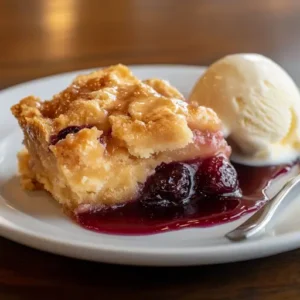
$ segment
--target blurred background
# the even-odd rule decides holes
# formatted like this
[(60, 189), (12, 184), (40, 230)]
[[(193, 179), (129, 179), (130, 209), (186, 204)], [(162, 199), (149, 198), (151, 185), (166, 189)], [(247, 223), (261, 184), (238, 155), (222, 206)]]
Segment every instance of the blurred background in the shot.
[(173, 64), (188, 64), (207, 65), (226, 54), (240, 52), (254, 52), (261, 53), (275, 60), (289, 72), (298, 84), (300, 84), (300, 40), (299, 36), (300, 20), (300, 0), (123, 0), (0, 0), (0, 88), (35, 78), (56, 73), (117, 63), (132, 64), (164, 63)]

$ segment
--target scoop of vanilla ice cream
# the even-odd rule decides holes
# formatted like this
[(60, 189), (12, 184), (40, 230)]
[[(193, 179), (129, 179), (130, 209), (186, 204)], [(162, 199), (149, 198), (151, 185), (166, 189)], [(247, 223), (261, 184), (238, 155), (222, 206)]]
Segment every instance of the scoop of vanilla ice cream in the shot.
[(300, 94), (293, 80), (279, 65), (264, 56), (256, 54), (233, 54), (225, 57), (212, 64), (196, 84), (188, 101), (212, 108), (218, 115), (223, 123), (225, 136), (237, 146), (238, 151), (249, 158), (261, 160), (267, 163), (283, 162), (295, 159), (300, 154)]

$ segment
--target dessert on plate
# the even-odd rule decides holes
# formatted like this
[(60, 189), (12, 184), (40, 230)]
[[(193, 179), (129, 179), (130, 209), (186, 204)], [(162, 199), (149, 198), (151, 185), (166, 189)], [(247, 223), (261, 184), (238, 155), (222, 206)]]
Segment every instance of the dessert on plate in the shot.
[[(27, 97), (11, 108), (23, 131), (25, 148), (18, 155), (22, 186), (27, 190), (45, 188), (67, 211), (80, 212), (103, 209), (107, 207), (117, 206), (139, 199), (143, 207), (150, 210), (157, 205), (167, 209), (185, 205), (194, 194), (237, 194), (238, 188), (236, 173), (228, 160), (231, 150), (223, 137), (220, 120), (213, 110), (199, 105), (186, 103), (180, 93), (167, 82), (159, 79), (139, 80), (124, 65), (117, 65), (85, 75), (80, 75), (64, 90), (56, 95), (49, 101), (44, 102), (33, 96)], [(208, 168), (215, 163), (220, 170), (221, 174), (218, 179), (209, 177), (207, 170), (201, 171), (198, 162), (206, 159)], [(198, 181), (206, 182), (203, 186)]]
[[(22, 187), (28, 190), (43, 189), (49, 192), (74, 219), (85, 228), (111, 233), (144, 234), (189, 227), (213, 225), (230, 221), (258, 208), (268, 200), (265, 191), (274, 178), (290, 170), (292, 161), (299, 155), (299, 118), (300, 96), (293, 81), (278, 65), (263, 57), (255, 55), (233, 55), (220, 60), (211, 66), (196, 84), (188, 100), (174, 87), (164, 80), (152, 78), (143, 81), (136, 78), (126, 66), (119, 64), (87, 74), (77, 76), (67, 88), (46, 102), (30, 95), (11, 108), (24, 134), (24, 148), (18, 155)], [(249, 164), (265, 162), (270, 165), (280, 162), (286, 164), (268, 168), (247, 167), (240, 164), (231, 164), (229, 160), (232, 150), (223, 136), (229, 140), (236, 157)]]

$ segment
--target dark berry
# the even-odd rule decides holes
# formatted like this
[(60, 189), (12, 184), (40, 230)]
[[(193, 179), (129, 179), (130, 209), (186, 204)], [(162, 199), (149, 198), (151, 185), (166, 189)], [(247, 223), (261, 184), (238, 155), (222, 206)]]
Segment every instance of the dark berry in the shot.
[(67, 127), (58, 132), (58, 134), (51, 137), (51, 144), (54, 145), (59, 141), (66, 138), (67, 135), (71, 133), (76, 133), (80, 131), (80, 130), (85, 127), (79, 126), (71, 126)]
[(180, 204), (186, 198), (187, 198), (190, 192), (191, 182), (191, 175), (189, 167), (185, 164), (181, 163), (173, 163), (167, 164), (163, 163), (158, 167), (156, 169), (155, 174), (150, 177), (147, 181), (144, 191), (148, 194), (157, 199), (166, 199), (174, 203), (174, 205)]
[(101, 144), (105, 147), (107, 146), (108, 139), (109, 140), (112, 136), (112, 131), (110, 130), (108, 131), (103, 133), (98, 139)]
[(188, 200), (191, 192), (192, 182), (192, 176), (190, 167), (183, 163), (176, 163), (167, 164), (163, 163), (158, 167), (156, 168), (155, 172), (147, 181), (141, 195), (140, 200), (141, 205), (145, 208), (150, 215), (154, 217), (168, 216), (181, 213), (184, 205)]
[(196, 188), (198, 192), (203, 193), (209, 195), (216, 195), (229, 194), (233, 193), (237, 190), (238, 186), (237, 173), (226, 157), (222, 156), (215, 156), (206, 159), (201, 163), (196, 174)]

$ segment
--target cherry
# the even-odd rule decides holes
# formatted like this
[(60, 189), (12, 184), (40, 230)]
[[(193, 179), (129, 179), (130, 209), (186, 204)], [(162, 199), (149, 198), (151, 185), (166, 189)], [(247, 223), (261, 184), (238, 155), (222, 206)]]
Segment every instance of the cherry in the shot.
[(157, 167), (154, 174), (148, 178), (143, 189), (139, 200), (141, 205), (145, 209), (149, 216), (153, 217), (174, 216), (182, 213), (184, 205), (188, 202), (191, 191), (192, 183), (192, 178), (191, 169), (187, 164), (176, 162), (168, 164), (163, 163)]
[(66, 138), (67, 135), (71, 133), (76, 133), (80, 131), (85, 126), (69, 126), (59, 131), (57, 135), (55, 135), (51, 136), (50, 141), (51, 141), (51, 145), (54, 145), (59, 141)]
[(203, 193), (207, 195), (221, 195), (234, 193), (238, 188), (237, 172), (234, 168), (230, 163), (226, 157), (221, 155), (215, 156), (203, 160), (199, 167), (195, 178), (196, 188), (198, 192)]
[(110, 130), (108, 131), (103, 133), (98, 139), (101, 144), (105, 147), (107, 146), (108, 139), (109, 140), (112, 136), (112, 131)]

